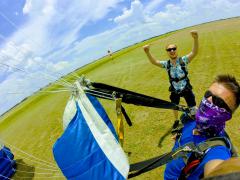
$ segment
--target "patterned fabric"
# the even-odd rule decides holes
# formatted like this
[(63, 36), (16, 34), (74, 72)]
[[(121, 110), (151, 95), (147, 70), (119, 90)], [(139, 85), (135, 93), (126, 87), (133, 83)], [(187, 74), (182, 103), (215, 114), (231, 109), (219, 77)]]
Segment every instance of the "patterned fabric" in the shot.
[[(170, 74), (172, 78), (180, 78), (184, 77), (185, 74), (181, 67), (180, 61), (179, 57), (176, 62), (176, 66), (174, 66), (170, 61)], [(180, 91), (182, 91), (185, 87), (187, 84), (187, 83), (186, 79), (184, 79), (177, 82), (173, 81), (173, 83), (172, 83), (175, 90)], [(188, 58), (186, 57), (188, 56), (184, 56), (183, 55), (182, 60), (185, 63), (186, 69), (187, 72), (187, 66), (189, 62)], [(160, 61), (161, 65), (167, 70), (167, 64), (168, 60), (164, 61)]]
[(209, 101), (204, 97), (201, 102), (196, 114), (196, 119), (197, 129), (202, 133), (200, 134), (216, 136), (217, 135), (224, 131), (226, 122), (232, 118), (232, 114), (224, 109), (225, 108), (220, 108)]

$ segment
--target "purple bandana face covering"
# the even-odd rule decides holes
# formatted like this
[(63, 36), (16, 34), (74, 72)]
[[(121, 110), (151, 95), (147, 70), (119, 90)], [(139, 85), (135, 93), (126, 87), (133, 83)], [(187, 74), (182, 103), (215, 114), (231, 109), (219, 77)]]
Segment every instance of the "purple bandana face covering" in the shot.
[(232, 116), (231, 113), (227, 112), (224, 108), (220, 108), (209, 101), (205, 98), (203, 98), (199, 107), (196, 114), (196, 122), (197, 126), (196, 127), (200, 132), (201, 134), (211, 136), (215, 136), (223, 132), (225, 127), (225, 122), (229, 120)]

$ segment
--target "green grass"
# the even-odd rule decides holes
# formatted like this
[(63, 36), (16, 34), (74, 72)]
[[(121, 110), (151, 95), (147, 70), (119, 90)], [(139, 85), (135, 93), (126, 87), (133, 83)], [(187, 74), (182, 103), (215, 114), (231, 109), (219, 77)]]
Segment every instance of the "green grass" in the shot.
[[(141, 47), (147, 43), (152, 43), (151, 52), (159, 59), (168, 59), (164, 48), (167, 43), (177, 43), (179, 55), (184, 55), (190, 52), (192, 47), (192, 39), (189, 33), (190, 29), (196, 29), (199, 33), (199, 37), (200, 49), (197, 57), (193, 60), (189, 66), (190, 79), (193, 86), (198, 105), (203, 94), (217, 74), (224, 73), (232, 74), (239, 78), (240, 56), (238, 51), (240, 48), (240, 18), (234, 18), (230, 19), (208, 23), (166, 34), (137, 44), (117, 52), (113, 56), (112, 61), (107, 56), (76, 71), (78, 75), (84, 74), (93, 81), (105, 83), (159, 98), (169, 100), (169, 94), (168, 89), (169, 83), (166, 71), (150, 64)], [(56, 140), (62, 133), (62, 115), (70, 93), (43, 94), (37, 93), (12, 110), (5, 114), (0, 121), (0, 137), (9, 144), (15, 146), (32, 155), (55, 164), (52, 154), (52, 146)], [(171, 110), (156, 109), (129, 105), (124, 105), (127, 112), (133, 122), (133, 127), (128, 127), (125, 123), (125, 139), (124, 150), (132, 153), (129, 157), (130, 163), (136, 162), (142, 160), (170, 151), (173, 142), (169, 136), (165, 141), (162, 148), (158, 148), (157, 144), (160, 137), (170, 127), (173, 122), (173, 115)], [(240, 112), (238, 110), (227, 124), (227, 129), (235, 145), (240, 149), (239, 132), (239, 118)], [(155, 179), (163, 179), (164, 166), (142, 175), (135, 178), (136, 180)], [(42, 166), (28, 159), (22, 157), (22, 153), (13, 148), (12, 149), (17, 159), (23, 159), (26, 164), (35, 166), (35, 173), (35, 177), (47, 177), (36, 174), (40, 172), (47, 172), (36, 168)], [(116, 121), (115, 106), (112, 101), (101, 100), (115, 126)], [(56, 89), (60, 86), (53, 85), (46, 88), (48, 90)], [(72, 76), (67, 76), (66, 79), (72, 82), (75, 80)], [(57, 176), (62, 173), (58, 172), (48, 176)], [(63, 179), (61, 177), (52, 179)], [(181, 104), (186, 104), (182, 100)], [(17, 175), (21, 176), (18, 172)]]

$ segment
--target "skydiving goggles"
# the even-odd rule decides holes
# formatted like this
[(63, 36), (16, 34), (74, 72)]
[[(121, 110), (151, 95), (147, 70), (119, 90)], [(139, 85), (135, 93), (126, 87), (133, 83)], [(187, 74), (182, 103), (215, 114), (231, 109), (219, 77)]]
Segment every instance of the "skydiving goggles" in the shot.
[(167, 48), (166, 51), (170, 52), (170, 51), (174, 50), (172, 51), (176, 51), (177, 48), (175, 47), (171, 48)]
[(219, 108), (223, 108), (227, 111), (231, 113), (232, 113), (232, 111), (222, 98), (219, 97), (213, 94), (212, 93), (212, 92), (208, 90), (209, 91), (206, 91), (204, 96), (205, 98), (209, 98), (210, 96), (212, 97), (212, 101), (214, 105), (218, 106)]

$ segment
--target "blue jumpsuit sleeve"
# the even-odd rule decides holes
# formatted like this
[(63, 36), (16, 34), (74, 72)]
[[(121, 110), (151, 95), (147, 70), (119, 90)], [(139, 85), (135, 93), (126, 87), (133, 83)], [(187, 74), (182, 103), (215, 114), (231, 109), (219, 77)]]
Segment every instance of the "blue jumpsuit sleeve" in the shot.
[(231, 153), (229, 149), (227, 147), (223, 146), (218, 146), (214, 147), (207, 151), (207, 153), (203, 160), (203, 162), (207, 163), (208, 162), (215, 159), (226, 160), (230, 158), (231, 157)]

